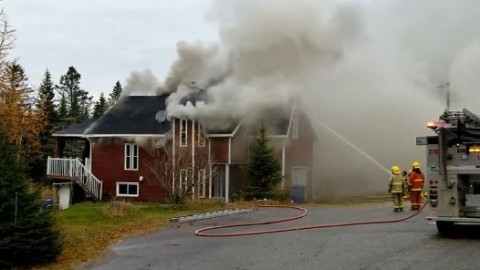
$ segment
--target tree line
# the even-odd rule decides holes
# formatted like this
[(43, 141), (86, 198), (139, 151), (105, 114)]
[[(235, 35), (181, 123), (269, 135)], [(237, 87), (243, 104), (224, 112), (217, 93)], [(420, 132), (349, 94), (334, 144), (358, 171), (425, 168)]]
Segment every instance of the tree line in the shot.
[(102, 92), (97, 100), (93, 101), (92, 95), (81, 87), (81, 74), (71, 65), (65, 74), (60, 76), (58, 83), (54, 83), (50, 71), (46, 70), (40, 86), (36, 89), (30, 85), (25, 71), (18, 61), (5, 61), (0, 67), (0, 122), (0, 130), (16, 145), (18, 158), (23, 160), (28, 166), (29, 174), (32, 179), (38, 180), (43, 176), (47, 157), (53, 154), (54, 148), (54, 141), (52, 134), (73, 124), (81, 122), (89, 118), (97, 118), (103, 115), (105, 111), (119, 100), (122, 92), (122, 86), (119, 81), (115, 83), (107, 99)]
[[(51, 262), (59, 255), (62, 249), (59, 232), (55, 227), (55, 220), (52, 212), (43, 208), (39, 192), (32, 191), (29, 179), (33, 176), (35, 160), (40, 160), (47, 154), (43, 144), (48, 135), (56, 130), (55, 124), (60, 123), (60, 118), (55, 121), (48, 121), (58, 114), (52, 82), (49, 86), (42, 84), (43, 89), (38, 89), (37, 93), (27, 82), (27, 77), (23, 68), (15, 61), (7, 60), (9, 50), (13, 48), (15, 37), (4, 15), (4, 11), (0, 8), (0, 172), (0, 269), (14, 269)], [(23, 164), (30, 164), (28, 170)]]
[(122, 87), (119, 81), (115, 83), (108, 97), (101, 93), (97, 100), (86, 90), (81, 87), (81, 75), (72, 65), (56, 82), (47, 68), (39, 87), (34, 87), (29, 83), (27, 74), (19, 61), (9, 59), (9, 53), (14, 47), (15, 37), (14, 32), (4, 15), (4, 11), (0, 6), (0, 172), (0, 269), (9, 269), (53, 262), (62, 250), (61, 238), (55, 223), (53, 212), (46, 209), (38, 190), (30, 184), (33, 179), (45, 185), (47, 157), (53, 154), (55, 145), (52, 134), (73, 124), (81, 122), (89, 118), (97, 118), (102, 116), (108, 108), (118, 101), (122, 93)]

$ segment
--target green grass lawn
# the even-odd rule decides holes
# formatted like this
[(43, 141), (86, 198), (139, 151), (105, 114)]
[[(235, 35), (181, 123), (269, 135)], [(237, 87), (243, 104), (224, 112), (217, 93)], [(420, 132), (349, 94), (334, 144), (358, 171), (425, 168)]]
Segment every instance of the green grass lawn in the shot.
[(63, 247), (63, 251), (57, 262), (53, 264), (44, 266), (38, 269), (74, 269), (79, 263), (97, 258), (110, 245), (126, 237), (148, 233), (167, 226), (171, 217), (216, 210), (225, 209), (228, 207), (224, 204), (219, 202), (209, 201), (190, 203), (178, 207), (149, 203), (139, 203), (127, 204), (126, 211), (116, 215), (111, 209), (112, 203), (102, 202), (76, 204), (65, 210), (57, 211), (56, 214), (57, 223), (62, 235)]

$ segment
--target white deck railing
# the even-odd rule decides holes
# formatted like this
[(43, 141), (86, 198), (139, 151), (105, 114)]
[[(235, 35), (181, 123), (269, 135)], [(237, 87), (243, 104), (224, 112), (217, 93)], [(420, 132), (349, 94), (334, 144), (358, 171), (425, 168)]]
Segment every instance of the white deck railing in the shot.
[[(54, 158), (48, 157), (47, 164), (47, 175), (51, 176), (62, 177), (68, 177), (73, 179), (86, 191), (92, 194), (95, 199), (102, 200), (102, 181), (95, 177), (91, 171), (87, 167), (81, 163), (79, 159), (69, 158)], [(91, 164), (88, 160), (87, 165)]]

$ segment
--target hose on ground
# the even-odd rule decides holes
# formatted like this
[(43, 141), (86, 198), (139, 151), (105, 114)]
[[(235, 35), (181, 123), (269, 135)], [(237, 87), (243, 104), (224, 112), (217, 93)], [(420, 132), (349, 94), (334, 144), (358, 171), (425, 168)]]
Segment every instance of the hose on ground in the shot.
[[(228, 237), (241, 236), (265, 234), (278, 233), (282, 232), (297, 231), (314, 229), (338, 227), (356, 226), (361, 225), (375, 224), (396, 223), (408, 220), (416, 216), (424, 209), (428, 202), (428, 201), (423, 204), (419, 210), (410, 215), (395, 219), (384, 219), (367, 221), (347, 222), (339, 223), (321, 224), (284, 228), (278, 229), (262, 230), (238, 232), (216, 233), (212, 233), (211, 231), (227, 228), (261, 225), (276, 224), (294, 220), (302, 218), (306, 216), (308, 211), (303, 208), (295, 206), (277, 205), (262, 205), (257, 207), (270, 208), (285, 208), (294, 209), (300, 211), (301, 213), (292, 217), (288, 217), (277, 219), (257, 222), (245, 223), (240, 223), (221, 225), (207, 227), (196, 230), (194, 235), (206, 237)], [(210, 231), (210, 233), (206, 232)]]

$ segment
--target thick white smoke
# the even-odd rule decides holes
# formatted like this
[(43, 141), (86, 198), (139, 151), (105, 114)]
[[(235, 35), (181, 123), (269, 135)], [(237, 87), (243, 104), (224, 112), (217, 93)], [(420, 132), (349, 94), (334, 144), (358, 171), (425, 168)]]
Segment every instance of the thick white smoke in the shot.
[(153, 73), (150, 69), (147, 69), (143, 71), (133, 71), (127, 79), (127, 81), (122, 93), (122, 96), (135, 95), (154, 95), (158, 93), (163, 91), (163, 88), (160, 83), (157, 77)]
[[(365, 21), (361, 41), (350, 48), (343, 59), (330, 67), (321, 69), (320, 76), (310, 82), (320, 89), (308, 95), (310, 114), (333, 127), (385, 166), (398, 165), (407, 170), (412, 160), (424, 161), (424, 147), (415, 147), (414, 136), (434, 135), (423, 127), (427, 121), (437, 119), (445, 107), (445, 89), (437, 87), (450, 81), (451, 109), (470, 108), (480, 114), (480, 107), (475, 104), (480, 92), (475, 90), (479, 87), (478, 71), (480, 66), (480, 54), (478, 43), (480, 32), (476, 25), (480, 17), (480, 3), (472, 1), (386, 1), (360, 5), (358, 7)], [(318, 133), (321, 137), (317, 153), (317, 174), (323, 181), (319, 193), (319, 198), (332, 193), (342, 196), (385, 192), (385, 174), (365, 158), (346, 145), (339, 145), (334, 137), (328, 138), (328, 132), (318, 127)], [(334, 89), (326, 94), (325, 89)]]
[[(223, 123), (216, 116), (225, 115), (225, 125), (233, 118), (255, 118), (260, 112), (270, 110), (277, 107), (288, 106), (296, 92), (303, 92), (307, 79), (313, 76), (312, 72), (319, 66), (332, 64), (342, 58), (344, 48), (347, 43), (355, 40), (360, 24), (354, 10), (350, 8), (326, 9), (315, 1), (301, 1), (293, 5), (288, 0), (276, 1), (255, 1), (250, 0), (226, 2), (222, 1), (215, 2), (213, 13), (219, 25), (220, 44), (212, 48), (198, 44), (187, 45), (180, 43), (178, 47), (179, 58), (174, 64), (166, 81), (166, 86), (170, 91), (179, 90), (169, 98), (169, 115), (199, 117), (206, 120), (214, 117), (215, 121), (207, 121), (218, 125)], [(194, 80), (197, 86), (205, 89), (208, 102), (190, 103), (181, 102), (190, 92), (199, 90), (177, 87), (182, 83), (187, 83)]]
[[(413, 159), (423, 161), (424, 148), (415, 146), (415, 137), (430, 134), (424, 127), (427, 121), (437, 119), (445, 107), (445, 94), (438, 86), (449, 81), (453, 108), (468, 108), (480, 114), (480, 107), (475, 104), (480, 93), (477, 89), (480, 82), (480, 30), (477, 26), (480, 16), (480, 2), (471, 0), (450, 1), (428, 0), (363, 1), (273, 0), (234, 0), (214, 2), (211, 15), (219, 25), (220, 44), (178, 43), (179, 58), (173, 65), (163, 86), (166, 91), (174, 92), (168, 102), (168, 111), (171, 116), (187, 116), (212, 120), (218, 126), (234, 118), (253, 118), (272, 108), (288, 105), (294, 95), (300, 98), (301, 106), (311, 119), (318, 137), (315, 165), (316, 195), (319, 199), (334, 195), (341, 197), (385, 192), (387, 175), (384, 171), (324, 128), (320, 123), (330, 126), (388, 169), (392, 165), (399, 165), (406, 170)], [(185, 98), (193, 94), (199, 95), (199, 88), (205, 89), (204, 97), (207, 102), (186, 103)], [(194, 80), (195, 87), (185, 87)]]

